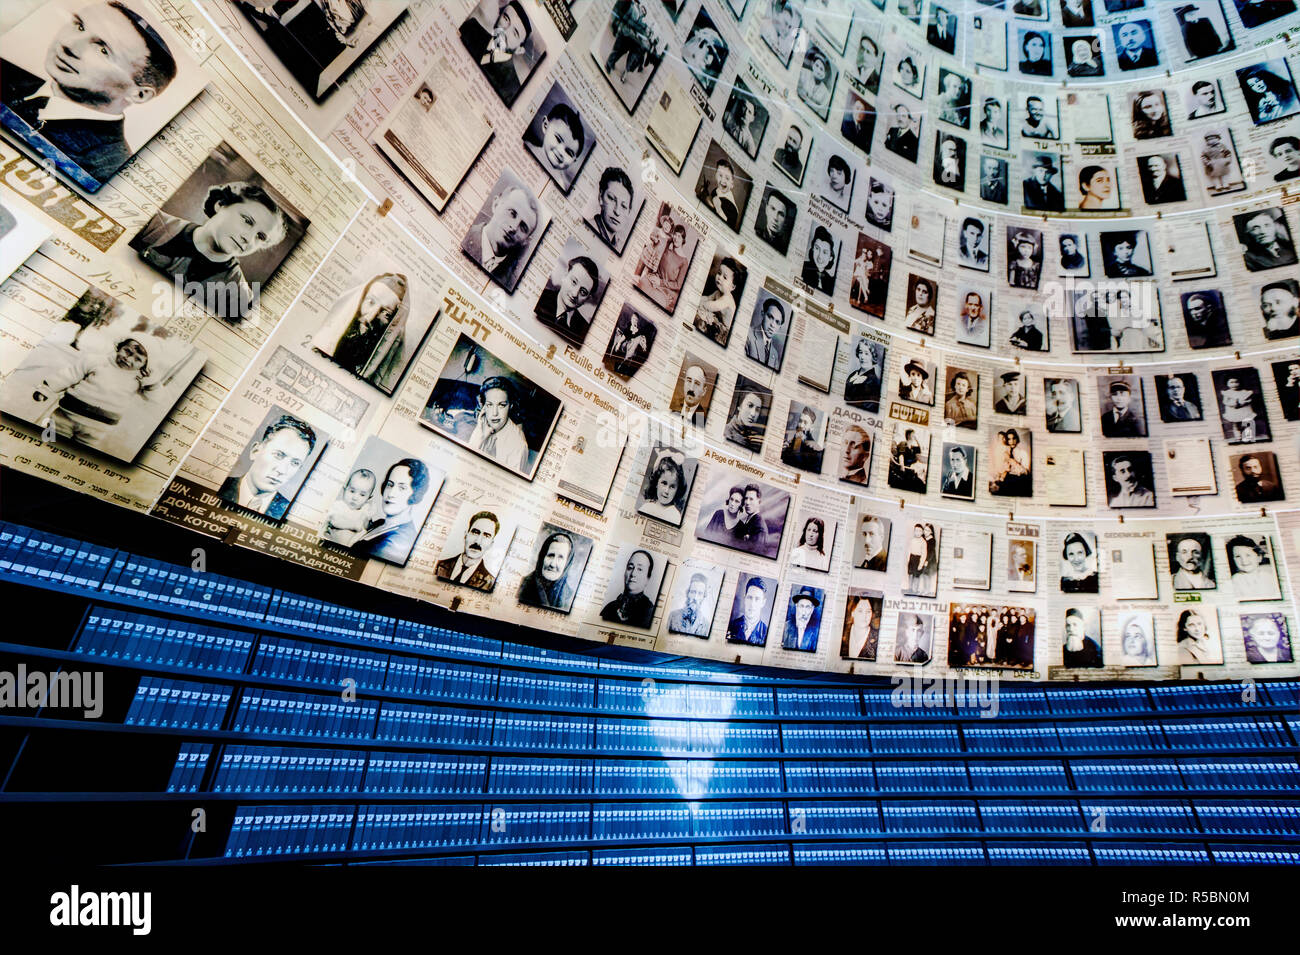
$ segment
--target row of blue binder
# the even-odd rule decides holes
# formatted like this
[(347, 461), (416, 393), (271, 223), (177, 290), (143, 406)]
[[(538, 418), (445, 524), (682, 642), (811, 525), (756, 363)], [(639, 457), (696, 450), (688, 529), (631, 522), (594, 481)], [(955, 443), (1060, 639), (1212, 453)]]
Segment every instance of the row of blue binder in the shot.
[(378, 703), (366, 700), (353, 700), (283, 691), (248, 688), (243, 691), (230, 728), (233, 732), (349, 739), (373, 739)]
[(351, 680), (351, 689), (376, 691), (384, 689), (388, 660), (385, 654), (359, 650), (345, 650), (277, 636), (262, 636), (249, 672), (256, 675), (340, 688), (345, 686), (345, 680)]
[(184, 682), (148, 676), (144, 676), (140, 680), (124, 721), (128, 725), (166, 728), (219, 729), (231, 697), (231, 690), (228, 686)]
[(122, 595), (163, 605), (174, 611), (188, 610), (206, 615), (216, 614), (242, 621), (263, 621), (273, 592), (270, 588), (210, 572), (200, 572), (151, 558), (134, 556), (119, 552), (100, 587), (103, 592)]
[(51, 583), (92, 588), (97, 587), (109, 570), (115, 551), (80, 541), (7, 523), (0, 523), (0, 572), (17, 577), (27, 577)]
[(252, 639), (248, 634), (203, 623), (173, 620), (118, 608), (95, 606), (89, 612), (74, 649), (88, 656), (125, 663), (142, 663), (207, 671), (239, 673), (244, 670), (252, 645)]

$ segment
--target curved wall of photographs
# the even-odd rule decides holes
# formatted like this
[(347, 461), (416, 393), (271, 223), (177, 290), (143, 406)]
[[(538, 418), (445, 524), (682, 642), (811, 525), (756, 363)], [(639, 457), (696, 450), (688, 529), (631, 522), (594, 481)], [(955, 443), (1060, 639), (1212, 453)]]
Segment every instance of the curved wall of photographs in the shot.
[[(1292, 0), (952, 0), (696, 0), (214, 3), (58, 2), (6, 6), (0, 120), (2, 452), (6, 466), (305, 567), (474, 614), (593, 640), (748, 664), (879, 674), (991, 671), (1005, 678), (1139, 680), (1296, 676), (1294, 568), (1300, 565), (1300, 340), (1296, 192), (1300, 176), (1300, 14)], [(101, 76), (73, 69), (94, 42), (114, 52)]]

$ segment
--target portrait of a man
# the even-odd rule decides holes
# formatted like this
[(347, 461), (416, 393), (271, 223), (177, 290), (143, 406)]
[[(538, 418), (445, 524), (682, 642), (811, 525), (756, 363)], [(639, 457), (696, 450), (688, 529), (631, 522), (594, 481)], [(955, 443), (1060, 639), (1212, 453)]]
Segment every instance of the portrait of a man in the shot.
[(504, 169), (460, 244), (462, 251), (508, 293), (513, 293), (550, 220), (550, 214), (524, 182), (509, 169)]
[(581, 243), (572, 237), (567, 240), (554, 269), (550, 274), (534, 308), (537, 319), (572, 344), (579, 346), (585, 341), (595, 313), (599, 306), (609, 282), (609, 276)]
[(328, 436), (278, 406), (273, 406), (219, 488), (218, 496), (224, 501), (276, 521), (284, 519), (303, 483), (328, 442)]
[(584, 222), (606, 246), (620, 256), (623, 252), (644, 202), (644, 193), (621, 166), (611, 164), (605, 166), (599, 177), (596, 190), (588, 202), (582, 217)]
[(675, 592), (669, 601), (670, 611), (667, 617), (667, 629), (671, 633), (704, 638), (708, 637), (720, 592), (724, 572), (719, 568), (687, 560), (679, 574)]
[(504, 534), (502, 522), (493, 510), (481, 509), (466, 502), (461, 506), (461, 515), (451, 529), (440, 558), (434, 565), (436, 579), (490, 593), (495, 586), (497, 575), (513, 536), (513, 528), (507, 528)]
[(726, 641), (754, 646), (765, 646), (778, 582), (774, 579), (742, 573), (739, 577), (726, 634)]
[(459, 33), (466, 52), (507, 108), (512, 107), (522, 89), (546, 53), (544, 41), (535, 32), (531, 19), (519, 0), (481, 0), (474, 11), (460, 26)]
[(1297, 262), (1296, 252), (1284, 211), (1279, 206), (1258, 211), (1236, 214), (1234, 218), (1236, 233), (1241, 246), (1245, 267), (1252, 272), (1285, 266), (1294, 266)]

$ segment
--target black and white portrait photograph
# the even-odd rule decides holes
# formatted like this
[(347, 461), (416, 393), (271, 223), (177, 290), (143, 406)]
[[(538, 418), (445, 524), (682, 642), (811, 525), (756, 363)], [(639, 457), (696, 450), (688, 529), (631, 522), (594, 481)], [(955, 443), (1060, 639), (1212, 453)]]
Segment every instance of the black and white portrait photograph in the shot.
[(646, 240), (635, 269), (633, 285), (648, 298), (670, 315), (674, 312), (700, 238), (697, 229), (667, 202), (661, 202), (657, 211), (656, 225)]
[(523, 577), (517, 595), (518, 602), (527, 606), (569, 614), (595, 543), (593, 539), (569, 529), (547, 522), (542, 524), (535, 538), (536, 542), (532, 570)]
[(1297, 6), (1294, 0), (1233, 0), (1243, 24), (1246, 28), (1251, 29), (1271, 23), (1280, 18), (1296, 12)]
[(1007, 116), (1007, 110), (1004, 100), (996, 96), (984, 96), (979, 109), (979, 128), (981, 140), (985, 145), (1003, 149), (1007, 148), (1009, 139)]
[(1050, 153), (1025, 152), (1022, 157), (1024, 175), (1022, 181), (1022, 195), (1024, 207), (1029, 210), (1037, 212), (1055, 212), (1059, 213), (1064, 211), (1064, 200), (1061, 175), (1057, 157)]
[(919, 357), (911, 357), (904, 362), (898, 381), (898, 394), (901, 399), (924, 405), (933, 405), (936, 368), (935, 364)]
[(907, 329), (934, 336), (937, 310), (938, 283), (934, 280), (913, 274), (909, 274), (904, 322)]
[(1261, 125), (1280, 120), (1300, 112), (1300, 101), (1289, 65), (1285, 57), (1263, 61), (1249, 67), (1236, 70), (1239, 85), (1249, 111), (1256, 125)]
[(854, 568), (876, 572), (885, 572), (888, 568), (892, 521), (888, 518), (869, 512), (861, 515), (857, 523), (857, 535), (854, 540), (852, 562)]
[(1300, 358), (1292, 358), (1272, 363), (1272, 368), (1279, 399), (1280, 406), (1286, 420), (1291, 421), (1300, 420)]
[(719, 218), (734, 232), (739, 232), (753, 187), (753, 180), (727, 153), (723, 145), (713, 139), (709, 145), (695, 188), (695, 194), (702, 204)]
[(636, 512), (676, 527), (680, 527), (699, 466), (698, 460), (679, 449), (657, 443), (650, 451), (643, 477), (637, 492)]
[(1151, 22), (1144, 19), (1134, 19), (1114, 24), (1111, 27), (1117, 63), (1121, 71), (1142, 70), (1159, 66), (1159, 58)]
[(891, 111), (887, 115), (887, 125), (883, 143), (884, 147), (912, 164), (918, 160), (919, 140), (923, 115), (914, 113), (905, 103), (895, 103)]
[(321, 530), (321, 539), (348, 548), (354, 553), (400, 566), (405, 565), (443, 484), (446, 472), (432, 464), (428, 453), (412, 453), (370, 434), (352, 463), (342, 484), (329, 506)]
[(1016, 370), (995, 373), (993, 377), (993, 410), (999, 414), (1026, 415), (1028, 406), (1027, 391), (1027, 375), (1022, 371)]
[(538, 321), (575, 346), (581, 346), (588, 334), (595, 314), (602, 300), (610, 280), (609, 274), (601, 264), (601, 257), (595, 256), (576, 238), (571, 236), (565, 243), (534, 308), (534, 313)]
[(1148, 432), (1142, 380), (1140, 376), (1135, 374), (1097, 375), (1097, 390), (1101, 413), (1100, 422), (1102, 435), (1109, 438), (1123, 438), (1146, 437)]
[(980, 158), (980, 198), (986, 201), (1006, 206), (1009, 202), (1009, 165), (1007, 160), (986, 154)]
[(1063, 233), (1058, 236), (1058, 264), (1060, 277), (1071, 277), (1086, 278), (1090, 276), (1090, 263), (1087, 238), (1085, 233)]
[(959, 20), (957, 15), (949, 11), (945, 6), (938, 4), (932, 4), (926, 34), (927, 42), (932, 46), (951, 56), (955, 54)]
[(596, 145), (596, 136), (567, 93), (557, 80), (552, 86), (523, 134), (524, 146), (559, 189), (567, 195), (573, 184)]
[(990, 240), (993, 225), (991, 219), (973, 215), (968, 215), (963, 219), (958, 236), (958, 263), (963, 267), (985, 272), (989, 271), (991, 258), (990, 251)]
[(887, 301), (892, 262), (892, 248), (864, 233), (859, 233), (854, 261), (852, 267), (849, 300), (852, 307), (878, 318), (884, 318)]
[(739, 302), (742, 298), (749, 271), (737, 256), (719, 247), (713, 257), (696, 312), (694, 322), (696, 329), (722, 347), (727, 348), (734, 325)]
[(622, 166), (610, 163), (596, 165), (601, 169), (597, 188), (586, 203), (582, 215), (583, 221), (607, 247), (620, 256), (623, 252), (645, 200), (645, 194), (638, 177), (635, 181)]
[(1233, 595), (1238, 602), (1277, 600), (1282, 597), (1272, 542), (1268, 536), (1255, 533), (1242, 533), (1228, 537), (1224, 543)]
[(890, 443), (890, 455), (887, 482), (891, 488), (925, 495), (927, 487), (931, 441), (930, 432), (896, 421)]
[(1273, 162), (1271, 170), (1273, 182), (1285, 182), (1300, 179), (1300, 137), (1293, 135), (1285, 135), (1274, 138), (1269, 144), (1269, 154)]
[(824, 164), (819, 162), (820, 168), (816, 170), (817, 178), (810, 184), (812, 192), (846, 214), (850, 211), (857, 176), (854, 167), (846, 157), (837, 152), (826, 154)]
[(646, 362), (653, 348), (658, 330), (655, 324), (629, 303), (625, 303), (620, 312), (603, 357), (603, 365), (612, 374), (626, 381), (636, 375)]
[(1154, 381), (1161, 420), (1166, 423), (1203, 420), (1202, 403), (1196, 374), (1191, 372), (1180, 372), (1161, 375), (1156, 375)]
[(1258, 370), (1250, 366), (1213, 370), (1211, 374), (1218, 405), (1223, 436), (1228, 444), (1243, 444), (1270, 441), (1272, 436), (1267, 417), (1264, 395)]
[(883, 65), (883, 54), (879, 42), (867, 32), (873, 28), (874, 24), (863, 25), (863, 31), (853, 52), (850, 56), (848, 77), (854, 87), (874, 96), (878, 94)]
[(1097, 535), (1091, 530), (1071, 530), (1063, 538), (1061, 557), (1058, 567), (1060, 589), (1062, 593), (1082, 593), (1095, 594), (1099, 592), (1099, 560)]
[(830, 106), (838, 76), (838, 70), (831, 58), (816, 43), (812, 43), (805, 52), (796, 87), (796, 92), (799, 98), (810, 110), (824, 121), (828, 118)]
[(1038, 289), (1043, 263), (1043, 236), (1042, 231), (1024, 228), (1012, 228), (1008, 225), (1006, 247), (1008, 268), (1007, 281), (1011, 287), (1035, 291)]
[(865, 215), (868, 223), (887, 232), (892, 230), (895, 205), (895, 188), (884, 180), (871, 176), (868, 183)]
[(727, 441), (755, 453), (761, 451), (772, 406), (773, 392), (769, 388), (738, 374), (723, 434)]
[(894, 663), (924, 665), (929, 663), (932, 657), (935, 615), (915, 612), (898, 612), (896, 619), (896, 627), (894, 639)]
[(880, 628), (883, 616), (884, 596), (881, 592), (850, 587), (847, 593), (840, 653), (841, 658), (871, 661), (876, 660), (879, 643)]
[(765, 366), (774, 372), (779, 373), (783, 363), (786, 346), (794, 317), (794, 307), (766, 289), (761, 289), (756, 300), (744, 348), (746, 357)]
[(803, 19), (802, 4), (796, 0), (758, 0), (761, 9), (760, 38), (784, 68), (789, 66), (793, 52), (803, 32)]
[(1146, 230), (1123, 230), (1119, 231), (1104, 231), (1097, 234), (1102, 254), (1104, 273), (1109, 278), (1150, 278), (1154, 273), (1149, 239)]
[(969, 129), (971, 124), (971, 101), (972, 93), (970, 79), (954, 71), (941, 67), (938, 72), (936, 91), (938, 111), (937, 116), (939, 121), (948, 123), (963, 129)]
[(1094, 607), (1071, 607), (1066, 610), (1063, 625), (1062, 665), (1068, 668), (1097, 668), (1103, 666), (1104, 661), (1102, 647), (1100, 610)]
[(1137, 156), (1137, 168), (1145, 201), (1149, 204), (1156, 205), (1185, 201), (1188, 197), (1182, 173), (1181, 163), (1176, 153), (1157, 153)]
[(759, 481), (743, 472), (715, 464), (710, 471), (701, 501), (696, 537), (701, 540), (775, 560), (784, 530), (791, 497), (789, 492)]
[(1153, 667), (1157, 665), (1157, 656), (1154, 618), (1151, 613), (1137, 612), (1119, 613), (1118, 622), (1121, 650), (1120, 665), (1126, 667)]
[(1061, 25), (1066, 28), (1092, 27), (1095, 23), (1094, 19), (1093, 0), (1059, 0), (1061, 20)]
[(1052, 39), (1050, 32), (1037, 29), (1020, 29), (1018, 32), (1019, 72), (1026, 76), (1051, 77), (1053, 72)]
[(937, 132), (932, 176), (934, 183), (961, 192), (965, 189), (966, 151), (966, 140), (944, 132)]
[(836, 277), (842, 243), (825, 225), (817, 224), (812, 228), (804, 261), (801, 268), (800, 277), (805, 285), (827, 296), (833, 295), (836, 284)]
[(1113, 509), (1130, 508), (1154, 508), (1156, 504), (1154, 486), (1152, 457), (1150, 452), (1141, 450), (1103, 451), (1102, 455), (1108, 506)]
[(766, 645), (779, 582), (777, 579), (741, 572), (738, 576), (736, 588), (728, 614), (728, 625), (725, 638), (729, 642), (761, 647)]
[(180, 185), (128, 244), (145, 262), (171, 278), (179, 291), (217, 317), (234, 323), (249, 317), (260, 299), (262, 289), (301, 240), (310, 222), (224, 141), (216, 146), (198, 167)]
[(484, 346), (462, 333), (451, 351), (420, 416), (420, 422), (445, 437), (531, 482), (561, 413), (561, 401), (487, 350)]
[(1012, 592), (1033, 593), (1037, 591), (1037, 561), (1038, 545), (1036, 540), (1032, 538), (1009, 537), (1007, 541), (1007, 558), (1004, 577), (1007, 589)]
[(1200, 591), (1217, 589), (1213, 556), (1209, 534), (1198, 532), (1181, 532), (1166, 535), (1166, 549), (1168, 558), (1173, 591)]
[(1180, 300), (1189, 347), (1195, 349), (1219, 347), (1233, 344), (1221, 291), (1215, 290), (1200, 290), (1180, 294)]
[(798, 533), (789, 555), (790, 566), (807, 570), (823, 572), (829, 571), (832, 554), (839, 526), (838, 522), (814, 515), (803, 509), (799, 514), (792, 526)]
[(678, 569), (673, 591), (667, 601), (666, 629), (669, 633), (704, 638), (708, 637), (721, 593), (724, 579), (724, 570), (719, 566), (688, 558)]
[[(814, 138), (806, 128), (805, 122), (791, 111), (787, 111), (785, 119), (777, 128), (780, 133), (777, 137), (772, 159), (773, 165), (796, 185), (802, 185)], [(764, 193), (764, 202), (767, 202), (767, 193), (773, 188), (769, 183)]]
[(1029, 95), (1024, 99), (1023, 113), (1020, 117), (1020, 134), (1023, 138), (1055, 141), (1060, 139), (1060, 126), (1057, 100), (1053, 98), (1045, 98), (1039, 95)]
[(825, 590), (803, 585), (792, 586), (787, 608), (781, 645), (783, 649), (811, 653), (816, 652), (823, 618), (823, 607), (825, 600)]
[(188, 340), (126, 307), (121, 300), (91, 285), (58, 320), (48, 324), (41, 341), (23, 354), (20, 362), (5, 378), (0, 391), (0, 411), (54, 435), (55, 444), (71, 443), (126, 463), (134, 461), (205, 366), (208, 355)]
[(669, 405), (670, 412), (682, 418), (684, 422), (695, 427), (701, 427), (705, 425), (715, 392), (719, 372), (717, 367), (688, 350), (684, 355)]
[(978, 396), (979, 374), (973, 370), (962, 368), (949, 364), (945, 372), (944, 410), (943, 414), (945, 426), (975, 429), (978, 425)]
[(907, 561), (902, 581), (902, 593), (906, 596), (933, 598), (937, 596), (939, 571), (941, 528), (928, 521), (917, 521), (911, 525), (910, 536), (906, 543)]
[(511, 170), (504, 168), (461, 242), (461, 250), (485, 272), (491, 280), (509, 294), (513, 293), (551, 219), (551, 213), (537, 198), (529, 187)]
[(1173, 130), (1165, 93), (1162, 89), (1136, 91), (1129, 94), (1129, 110), (1132, 133), (1135, 140), (1147, 140), (1173, 136)]
[(609, 624), (645, 629), (652, 627), (655, 607), (658, 600), (668, 562), (665, 556), (633, 544), (625, 544), (617, 551), (603, 597), (600, 619)]
[(1045, 377), (1043, 383), (1045, 406), (1045, 423), (1049, 433), (1082, 433), (1079, 381), (1073, 378)]
[(1104, 62), (1102, 58), (1100, 37), (1095, 34), (1076, 34), (1063, 36), (1063, 44), (1067, 57), (1067, 75), (1072, 78), (1094, 78), (1103, 76), (1105, 72)]
[(682, 59), (687, 68), (707, 95), (711, 96), (731, 50), (705, 9), (700, 7), (682, 50)]
[(530, 5), (527, 9), (523, 0), (481, 0), (460, 27), (460, 38), (468, 55), (507, 108), (511, 107), (547, 52), (544, 41), (535, 29), (534, 19), (546, 14)]
[(115, 3), (78, 0), (48, 0), (0, 38), (0, 124), (66, 178), (88, 192), (96, 192), (205, 88), (208, 78), (192, 56), (189, 44), (172, 33), (169, 24), (136, 0)]
[(853, 424), (846, 427), (840, 438), (840, 446), (838, 480), (862, 486), (867, 486), (869, 479), (874, 440), (871, 433), (861, 425)]
[(1164, 351), (1164, 339), (1158, 297), (1146, 287), (1131, 286), (1103, 290), (1082, 288), (1067, 296), (1073, 351), (1080, 352), (1150, 353)]
[(942, 468), (940, 488), (942, 496), (970, 501), (974, 499), (975, 491), (974, 471), (976, 460), (976, 450), (974, 445), (944, 441), (941, 452)]
[(1231, 51), (1236, 47), (1231, 30), (1226, 21), (1220, 0), (1196, 0), (1196, 2), (1182, 2), (1173, 10), (1186, 58), (1189, 62)]
[(743, 78), (737, 77), (723, 113), (723, 128), (752, 161), (756, 158), (770, 120), (770, 108), (750, 90)]
[(1224, 113), (1227, 108), (1219, 79), (1202, 78), (1193, 81), (1183, 89), (1183, 101), (1188, 121)]
[(844, 402), (851, 407), (874, 413), (878, 412), (885, 364), (886, 346), (860, 333), (855, 338), (851, 352), (853, 364), (846, 378), (843, 395)]
[(1176, 638), (1179, 664), (1184, 666), (1213, 665), (1223, 663), (1223, 654), (1217, 613), (1207, 608), (1191, 607), (1178, 613), (1176, 625)]
[(1033, 474), (1032, 431), (1026, 428), (1012, 427), (990, 433), (988, 465), (989, 475), (988, 490), (991, 495), (1007, 497), (1033, 497)]
[(1287, 663), (1293, 662), (1294, 657), (1287, 619), (1284, 613), (1240, 614), (1239, 619), (1247, 661), (1252, 664)]
[(1206, 190), (1212, 197), (1246, 190), (1246, 177), (1241, 167), (1231, 130), (1224, 125), (1200, 128), (1193, 136), (1192, 143), (1195, 148)]
[(372, 253), (351, 276), (352, 283), (334, 303), (320, 329), (312, 338), (312, 345), (344, 369), (388, 395), (393, 394), (437, 316), (436, 301), (427, 289), (415, 287), (399, 265)]
[(1032, 608), (978, 604), (954, 603), (949, 608), (948, 665), (954, 667), (976, 667), (1029, 669), (1033, 667), (1036, 613)]
[(328, 434), (277, 405), (272, 405), (252, 433), (217, 491), (218, 496), (223, 502), (278, 522), (283, 521), (307, 478), (329, 442)]
[(820, 475), (825, 449), (828, 418), (823, 410), (793, 399), (787, 413), (781, 455), (782, 462), (797, 469)]
[(1277, 267), (1297, 265), (1297, 257), (1292, 235), (1283, 209), (1278, 206), (1265, 209), (1237, 214), (1233, 216), (1235, 229), (1245, 266), (1249, 271), (1261, 271)]
[(367, 55), (368, 51), (407, 10), (405, 3), (352, 0), (311, 0), (305, 3), (284, 4), (266, 0), (247, 0), (236, 4), (277, 57), (317, 103), (324, 100), (336, 89), (352, 67)]
[(896, 60), (894, 82), (895, 86), (920, 100), (924, 98), (924, 84), (928, 60), (925, 56), (920, 54), (909, 46), (902, 56)]
[(659, 24), (650, 12), (648, 0), (616, 0), (609, 9), (608, 19), (598, 31), (591, 47), (592, 56), (626, 110), (632, 114), (666, 53), (667, 42)]
[(769, 183), (765, 187), (755, 221), (754, 229), (757, 236), (781, 255), (787, 254), (796, 218), (796, 207), (793, 201)]

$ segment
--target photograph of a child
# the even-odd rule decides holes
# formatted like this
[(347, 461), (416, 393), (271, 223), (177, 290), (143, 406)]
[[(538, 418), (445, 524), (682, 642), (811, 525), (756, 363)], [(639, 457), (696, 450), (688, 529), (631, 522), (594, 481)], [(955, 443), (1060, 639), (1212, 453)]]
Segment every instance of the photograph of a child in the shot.
[(597, 143), (595, 133), (583, 118), (567, 93), (557, 80), (546, 96), (523, 135), (525, 147), (560, 190), (567, 195)]

